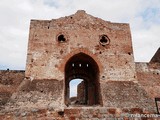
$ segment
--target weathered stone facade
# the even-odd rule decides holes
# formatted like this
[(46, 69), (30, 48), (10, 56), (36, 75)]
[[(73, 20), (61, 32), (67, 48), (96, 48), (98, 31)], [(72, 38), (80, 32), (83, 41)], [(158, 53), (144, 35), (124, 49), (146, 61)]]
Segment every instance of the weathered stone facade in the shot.
[[(7, 118), (6, 113), (12, 119), (16, 118), (19, 119), (24, 118), (29, 119), (33, 119), (37, 118), (42, 119), (48, 118), (61, 119), (95, 119), (124, 118), (128, 119), (130, 117), (126, 115), (138, 113), (143, 114), (156, 113), (155, 98), (160, 98), (160, 69), (159, 52), (157, 52), (155, 58), (153, 57), (150, 63), (135, 63), (134, 60), (131, 38), (131, 34), (129, 24), (123, 23), (114, 23), (97, 18), (85, 13), (85, 11), (78, 11), (74, 15), (50, 20), (31, 20), (27, 58), (25, 74), (25, 78), (14, 92), (8, 102), (1, 111), (1, 118)], [(69, 95), (70, 87), (69, 85), (70, 81), (77, 78), (84, 79), (77, 89), (82, 92), (78, 92), (77, 100), (82, 101), (77, 104), (79, 105), (71, 105)]]

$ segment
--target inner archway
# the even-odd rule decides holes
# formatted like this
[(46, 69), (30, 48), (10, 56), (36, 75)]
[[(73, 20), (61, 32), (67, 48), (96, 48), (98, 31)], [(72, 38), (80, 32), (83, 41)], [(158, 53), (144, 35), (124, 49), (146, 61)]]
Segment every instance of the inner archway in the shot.
[(78, 88), (80, 92), (77, 92), (77, 100), (76, 104), (83, 105), (95, 105), (100, 104), (100, 93), (99, 76), (99, 69), (97, 64), (94, 60), (93, 58), (86, 54), (82, 53), (78, 53), (70, 58), (67, 62), (65, 68), (65, 104), (68, 105), (66, 106), (71, 105), (70, 94), (70, 81), (72, 81), (74, 79), (83, 79), (83, 81), (78, 85), (77, 90)]
[(74, 79), (70, 81), (69, 86), (70, 90), (69, 88), (70, 92), (70, 98), (69, 99), (70, 105), (82, 105), (87, 104), (87, 97), (88, 99), (87, 94), (87, 86), (86, 81), (85, 81), (82, 79), (81, 79), (77, 78), (79, 79)]

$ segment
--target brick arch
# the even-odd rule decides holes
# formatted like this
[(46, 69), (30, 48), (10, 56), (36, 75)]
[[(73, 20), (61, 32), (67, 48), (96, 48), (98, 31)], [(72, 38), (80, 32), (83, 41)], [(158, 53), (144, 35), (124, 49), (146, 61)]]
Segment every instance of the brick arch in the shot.
[[(68, 105), (70, 104), (69, 94), (70, 88), (69, 83), (71, 80), (71, 78), (75, 78), (73, 79), (80, 78), (84, 78), (84, 81), (87, 81), (85, 87), (86, 91), (87, 91), (86, 95), (85, 95), (88, 100), (87, 101), (86, 105), (95, 105), (103, 103), (101, 102), (100, 87), (100, 75), (99, 77), (100, 72), (99, 67), (96, 61), (90, 56), (94, 54), (91, 54), (85, 50), (83, 49), (80, 50), (74, 51), (75, 52), (71, 53), (69, 57), (67, 57), (64, 68), (65, 80), (64, 79), (65, 88), (65, 92), (64, 90), (65, 96), (65, 104)], [(81, 65), (83, 66), (78, 66)], [(74, 63), (74, 67), (73, 65)]]
[(68, 60), (73, 56), (79, 53), (83, 53), (91, 57), (97, 64), (99, 69), (99, 71), (100, 75), (103, 71), (103, 67), (100, 61), (97, 57), (97, 56), (92, 53), (92, 52), (87, 49), (83, 48), (78, 48), (80, 49), (76, 49), (72, 51), (64, 57), (62, 61), (61, 60), (61, 65), (59, 66), (60, 72), (61, 70), (64, 74), (65, 68), (65, 66)]

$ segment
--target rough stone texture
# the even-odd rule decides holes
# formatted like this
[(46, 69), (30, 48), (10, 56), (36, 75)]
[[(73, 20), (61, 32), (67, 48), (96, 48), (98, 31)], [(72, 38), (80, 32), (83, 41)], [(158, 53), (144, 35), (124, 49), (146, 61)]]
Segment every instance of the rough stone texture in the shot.
[(82, 81), (79, 85), (78, 83), (77, 90), (77, 100), (80, 104), (85, 103), (85, 94), (84, 81)]
[[(160, 63), (159, 59), (160, 57), (159, 52), (160, 54), (160, 49), (158, 49), (154, 56), (152, 58), (150, 62), (148, 63), (136, 63), (135, 66), (136, 64), (137, 78), (138, 82), (147, 93), (149, 97), (153, 99), (154, 102), (155, 98), (160, 98)], [(158, 105), (159, 110), (160, 112), (160, 100), (157, 105)]]
[(150, 99), (148, 95), (147, 96), (147, 92), (136, 83), (129, 81), (121, 81), (117, 82), (113, 81), (111, 81), (102, 85), (102, 90), (107, 94), (104, 94), (103, 99), (105, 102), (104, 101), (104, 106), (108, 107), (121, 108), (135, 108), (137, 107), (143, 109), (147, 109), (153, 112), (154, 112), (154, 107), (152, 106), (155, 106), (154, 99)]
[(25, 75), (24, 71), (12, 70), (6, 70), (8, 71), (4, 70), (1, 70), (0, 73), (0, 106), (6, 104), (6, 103), (11, 96), (16, 90), (17, 88), (23, 80), (24, 79), (24, 75)]
[(6, 70), (8, 71), (4, 70), (0, 70), (0, 84), (6, 86), (6, 87), (9, 86), (7, 87), (11, 86), (9, 87), (14, 86), (15, 88), (19, 86), (19, 85), (22, 81), (24, 79), (24, 75), (25, 71), (11, 70)]
[(137, 78), (140, 85), (141, 83), (141, 85), (146, 91), (151, 98), (154, 98), (159, 97), (160, 99), (160, 63), (136, 63), (137, 73)]
[[(121, 118), (125, 120), (150, 119), (158, 120), (160, 118), (131, 118), (130, 115), (138, 113), (141, 114), (152, 114), (157, 113), (154, 98), (160, 98), (160, 73), (159, 50), (152, 59), (150, 63), (135, 63), (134, 61), (131, 40), (131, 36), (129, 24), (123, 23), (114, 23), (97, 18), (87, 14), (83, 11), (77, 11), (77, 13), (73, 15), (57, 19), (47, 20), (31, 20), (29, 38), (26, 69), (24, 77), (24, 71), (0, 71), (0, 98), (1, 102), (0, 119), (5, 119), (9, 120), (16, 119), (36, 119), (41, 120), (45, 119), (66, 120), (73, 120), (78, 119), (85, 120), (109, 120)], [(79, 92), (84, 86), (87, 93), (85, 99), (86, 104), (75, 106), (69, 106), (67, 99), (68, 99), (69, 87), (69, 82), (74, 78), (79, 78), (84, 79), (85, 85), (79, 85)], [(78, 96), (82, 96), (80, 91)]]
[[(64, 101), (62, 104), (62, 102), (63, 100), (61, 96), (62, 92), (63, 92), (62, 89), (63, 88), (62, 83), (59, 82), (61, 81), (53, 80), (36, 80), (32, 81), (25, 79), (21, 84), (18, 89), (17, 92), (13, 93), (11, 98), (9, 102), (6, 105), (4, 110), (2, 111), (13, 111), (18, 109), (27, 110), (32, 108), (35, 109), (58, 109), (62, 109)], [(11, 106), (15, 106), (11, 108), (10, 108)]]
[[(81, 52), (86, 54), (92, 57), (96, 61), (99, 66), (100, 72), (100, 81), (104, 81), (101, 76), (106, 76), (105, 81), (114, 80), (118, 81), (119, 80), (129, 81), (135, 80), (134, 75), (135, 77), (135, 67), (133, 59), (133, 53), (131, 41), (131, 36), (129, 24), (119, 23), (113, 23), (106, 21), (97, 18), (87, 14), (83, 11), (79, 11), (75, 14), (70, 16), (57, 19), (49, 20), (31, 20), (30, 28), (29, 43), (28, 51), (27, 56), (26, 77), (30, 77), (32, 79), (52, 79), (63, 80), (65, 79), (64, 75), (64, 71), (65, 65), (69, 58), (76, 54)], [(99, 44), (99, 37), (105, 33), (110, 39), (110, 44), (104, 47)], [(60, 44), (57, 40), (57, 36), (62, 33), (66, 38), (66, 42)]]
[[(30, 29), (28, 50), (27, 57), (27, 61), (26, 70), (25, 74), (27, 78), (34, 81), (36, 79), (41, 80), (50, 79), (54, 79), (60, 81), (65, 81), (65, 67), (68, 60), (73, 56), (79, 53), (83, 53), (90, 56), (95, 61), (99, 68), (99, 76), (98, 80), (100, 85), (109, 81), (136, 81), (135, 63), (134, 63), (132, 46), (131, 41), (131, 36), (129, 24), (121, 23), (114, 23), (103, 20), (92, 16), (87, 14), (83, 11), (78, 11), (76, 14), (69, 16), (51, 20), (31, 20)], [(110, 42), (105, 46), (100, 45), (100, 36), (107, 35)], [(57, 36), (61, 34), (65, 36), (66, 40), (65, 42), (59, 42)], [(102, 90), (98, 90), (99, 92), (99, 99), (103, 99), (100, 97), (106, 94)], [(64, 99), (64, 94), (61, 94), (62, 99)], [(101, 103), (106, 101), (100, 100), (100, 104)], [(61, 82), (63, 86), (65, 86), (64, 82)], [(65, 91), (63, 87), (61, 91)]]
[(151, 116), (152, 114), (147, 111), (143, 111), (142, 109), (138, 108), (127, 109), (127, 108), (122, 109), (118, 108), (114, 108), (96, 107), (76, 107), (72, 108), (67, 108), (63, 110), (65, 111), (60, 111), (41, 109), (31, 109), (31, 111), (17, 111), (15, 110), (14, 112), (10, 113), (3, 114), (2, 112), (0, 115), (0, 119), (5, 120), (159, 120), (158, 115), (154, 114), (156, 115), (153, 117), (133, 117), (132, 115), (140, 114), (149, 115)]

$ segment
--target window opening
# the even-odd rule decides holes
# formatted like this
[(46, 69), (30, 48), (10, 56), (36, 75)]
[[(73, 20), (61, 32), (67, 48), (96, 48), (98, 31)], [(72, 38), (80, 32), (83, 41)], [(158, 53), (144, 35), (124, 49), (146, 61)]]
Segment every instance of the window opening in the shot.
[(87, 67), (90, 65), (86, 64)]
[(101, 36), (100, 37), (100, 44), (103, 46), (107, 45), (107, 43), (108, 45), (110, 41), (109, 40), (109, 39), (107, 35), (103, 35)]
[(66, 39), (63, 34), (62, 34), (58, 36), (58, 41), (61, 42), (65, 42), (66, 40)]

